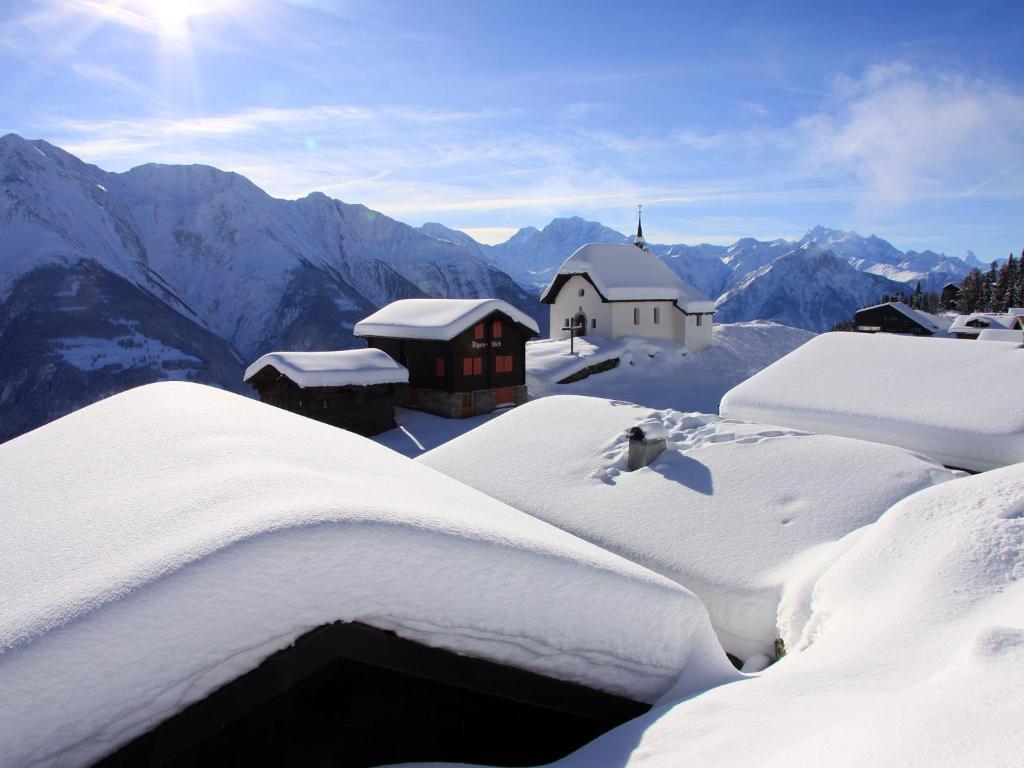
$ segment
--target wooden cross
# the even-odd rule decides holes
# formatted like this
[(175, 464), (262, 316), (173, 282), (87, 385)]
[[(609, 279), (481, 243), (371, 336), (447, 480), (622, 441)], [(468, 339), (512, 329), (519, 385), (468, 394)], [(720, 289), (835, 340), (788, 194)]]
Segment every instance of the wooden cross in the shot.
[(570, 355), (574, 355), (574, 339), (577, 334), (576, 331), (580, 331), (584, 330), (584, 324), (582, 323), (572, 326), (571, 322), (561, 328), (562, 331), (568, 331), (570, 339)]

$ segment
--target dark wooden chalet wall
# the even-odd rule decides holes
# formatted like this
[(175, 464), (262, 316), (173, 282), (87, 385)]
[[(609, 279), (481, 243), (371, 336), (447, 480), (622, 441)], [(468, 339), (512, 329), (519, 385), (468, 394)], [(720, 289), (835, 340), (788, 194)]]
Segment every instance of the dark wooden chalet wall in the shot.
[(544, 764), (565, 755), (609, 729), (648, 710), (647, 705), (509, 667), (425, 646), (365, 625), (336, 623), (315, 629), (253, 670), (179, 713), (96, 764), (97, 768), (233, 766), (370, 766), (409, 761), (454, 761), (504, 766)]
[(399, 391), (397, 403), (451, 418), (462, 418), (492, 411), (497, 406), (522, 404), (527, 398), (525, 371), (525, 344), (534, 333), (498, 310), (479, 321), (468, 326), (450, 341), (441, 341), (367, 336), (368, 346), (382, 350), (409, 370), (409, 387)]
[[(525, 385), (525, 343), (533, 333), (503, 313), (496, 311), (483, 320), (469, 327), (450, 341), (438, 341), (376, 337), (367, 337), (368, 346), (383, 350), (409, 370), (409, 387), (417, 389), (431, 389), (449, 392), (468, 392), (484, 389), (495, 389)], [(510, 358), (511, 370), (499, 370), (498, 357)], [(500, 337), (496, 332), (496, 322), (501, 324)], [(465, 360), (469, 359), (472, 367), (467, 370)]]
[(912, 320), (889, 304), (860, 310), (855, 313), (854, 322), (858, 329), (878, 327), (880, 332), (924, 336), (930, 336), (934, 334), (931, 330)]
[(363, 386), (299, 388), (292, 380), (281, 374), (273, 366), (266, 366), (249, 379), (249, 383), (259, 392), (261, 401), (328, 424), (346, 429), (366, 436), (374, 435), (395, 427), (394, 409), (395, 399), (395, 385), (383, 384)]

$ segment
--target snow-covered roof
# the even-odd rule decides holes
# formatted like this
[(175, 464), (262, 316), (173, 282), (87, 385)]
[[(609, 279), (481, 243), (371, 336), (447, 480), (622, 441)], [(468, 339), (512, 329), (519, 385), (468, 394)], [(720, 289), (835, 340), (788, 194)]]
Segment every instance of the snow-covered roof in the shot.
[[(532, 401), (419, 457), (420, 461), (505, 502), (678, 581), (703, 599), (724, 648), (742, 659), (772, 652), (780, 601), (797, 573), (796, 562), (812, 550), (821, 554), (848, 533), (878, 518), (892, 503), (921, 488), (955, 476), (934, 462), (892, 447), (697, 414), (662, 411), (592, 397), (554, 396)], [(626, 473), (627, 431), (634, 426), (662, 428), (668, 435), (668, 447), (649, 467)]]
[(974, 313), (966, 315), (957, 315), (949, 328), (949, 332), (967, 335), (976, 335), (986, 328), (1003, 329), (1011, 329), (1016, 320), (1016, 315), (996, 313)]
[(247, 368), (242, 379), (247, 381), (269, 365), (302, 388), (315, 387), (360, 386), (408, 382), (408, 370), (379, 349), (365, 349), (319, 352), (274, 352), (265, 354)]
[(1017, 390), (1006, 383), (1024, 380), (1024, 353), (1009, 344), (981, 344), (952, 339), (838, 332), (822, 334), (728, 392), (722, 399), (720, 411), (724, 416), (887, 443), (922, 452), (951, 466), (980, 471), (1024, 460), (1024, 415)]
[(548, 525), (362, 437), (215, 388), (177, 382), (149, 385), (117, 395), (0, 445), (0, 529), (0, 762), (6, 767), (87, 765), (246, 671), (315, 626), (335, 621), (360, 621), (413, 640), (647, 701), (657, 698), (681, 672), (695, 685), (710, 685), (732, 677), (699, 600), (673, 582)]
[(537, 323), (529, 316), (506, 302), (496, 299), (428, 299), (401, 299), (385, 306), (355, 325), (354, 334), (361, 337), (384, 337), (431, 340), (449, 340), (497, 310), (537, 334), (539, 330)]
[(951, 323), (950, 318), (940, 316), (912, 308), (903, 302), (887, 302), (858, 310), (858, 312), (890, 306), (909, 319), (934, 333), (939, 333), (948, 330)]
[(1019, 345), (1024, 344), (1024, 330), (988, 328), (981, 331), (977, 338), (978, 341), (986, 341), (1009, 342), (1015, 343)]
[(820, 578), (813, 574), (789, 593), (780, 613), (787, 656), (763, 675), (684, 700), (682, 695), (670, 695), (651, 712), (613, 730), (554, 765), (558, 768), (685, 766), (826, 766), (837, 768), (924, 766), (955, 768), (1016, 765), (1024, 753), (1024, 588), (1024, 465), (1020, 464), (928, 488), (891, 507), (878, 521), (853, 535), (819, 564)]
[(635, 246), (626, 244), (592, 244), (583, 245), (564, 261), (542, 296), (541, 302), (552, 303), (567, 275), (586, 275), (605, 299), (611, 301), (665, 300), (676, 302), (679, 307), (688, 313), (707, 313), (715, 311), (714, 302), (692, 285), (683, 280), (656, 256)]

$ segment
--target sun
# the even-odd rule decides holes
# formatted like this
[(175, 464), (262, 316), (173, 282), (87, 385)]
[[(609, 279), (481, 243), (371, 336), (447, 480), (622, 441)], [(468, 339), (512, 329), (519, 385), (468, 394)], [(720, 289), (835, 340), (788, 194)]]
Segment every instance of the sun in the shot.
[(138, 13), (148, 19), (156, 25), (162, 37), (180, 37), (187, 36), (189, 31), (189, 23), (193, 18), (226, 10), (233, 4), (231, 0), (138, 0), (133, 4)]

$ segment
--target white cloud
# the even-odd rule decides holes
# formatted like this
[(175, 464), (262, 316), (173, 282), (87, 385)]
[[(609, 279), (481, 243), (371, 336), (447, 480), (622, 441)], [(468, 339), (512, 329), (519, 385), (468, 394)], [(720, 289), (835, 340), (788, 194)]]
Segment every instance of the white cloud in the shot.
[(845, 77), (836, 81), (831, 109), (801, 118), (796, 127), (803, 170), (809, 174), (830, 174), (851, 176), (864, 186), (864, 202), (876, 201), (878, 205), (905, 204), (924, 198), (957, 196), (965, 193), (1024, 196), (1024, 186), (1018, 177), (1011, 179), (1003, 172), (1024, 160), (1024, 92), (1010, 84), (946, 73), (926, 73), (902, 63), (871, 67), (860, 79)]

